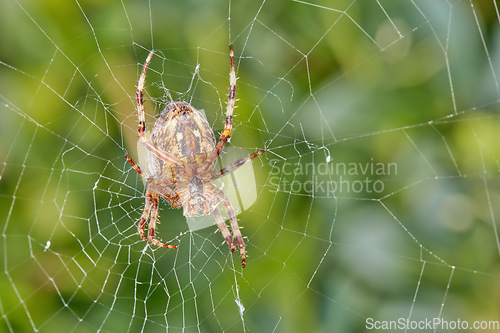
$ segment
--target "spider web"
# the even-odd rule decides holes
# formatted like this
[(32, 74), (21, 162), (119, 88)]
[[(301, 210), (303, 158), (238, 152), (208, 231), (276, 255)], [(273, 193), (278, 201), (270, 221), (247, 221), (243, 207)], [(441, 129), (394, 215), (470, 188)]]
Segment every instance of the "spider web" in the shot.
[[(1, 283), (0, 296), (1, 330), (7, 332), (105, 332), (212, 331), (289, 332), (301, 331), (357, 332), (371, 329), (367, 323), (403, 320), (417, 324), (427, 320), (466, 321), (469, 330), (493, 331), (499, 319), (500, 247), (498, 224), (500, 216), (500, 88), (500, 14), (495, 0), (465, 1), (388, 0), (366, 1), (148, 1), (50, 1), (6, 0), (0, 4), (1, 45), (0, 56), (0, 159)], [(138, 236), (136, 225), (144, 206), (144, 184), (123, 157), (127, 153), (137, 159), (137, 116), (135, 108), (135, 90), (141, 66), (151, 48), (156, 51), (147, 76), (145, 103), (148, 130), (166, 102), (183, 99), (204, 110), (217, 136), (223, 128), (229, 69), (228, 44), (233, 43), (239, 80), (231, 146), (252, 153), (265, 147), (268, 151), (253, 162), (258, 200), (238, 216), (247, 246), (247, 267), (241, 270), (239, 256), (231, 253), (214, 226), (190, 232), (182, 213), (162, 202), (157, 237), (180, 247), (175, 250), (146, 245)], [(457, 331), (464, 326), (426, 326), (427, 331)], [(407, 325), (391, 331), (425, 331)]]

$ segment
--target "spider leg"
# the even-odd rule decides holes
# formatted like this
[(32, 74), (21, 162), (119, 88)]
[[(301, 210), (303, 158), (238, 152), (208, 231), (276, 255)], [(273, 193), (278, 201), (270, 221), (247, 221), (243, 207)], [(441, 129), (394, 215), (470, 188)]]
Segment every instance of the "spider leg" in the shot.
[[(150, 221), (148, 227), (148, 235), (147, 240), (152, 243), (156, 245), (161, 247), (172, 248), (176, 248), (179, 246), (173, 245), (165, 244), (155, 239), (154, 235), (157, 221), (158, 217), (158, 210), (159, 198), (157, 194), (148, 193), (147, 202), (149, 201), (151, 206), (151, 216)], [(144, 240), (144, 236), (141, 229), (139, 231)], [(141, 220), (142, 223), (142, 217)]]
[(169, 203), (172, 207), (176, 209), (182, 207), (182, 203), (178, 200), (180, 200), (180, 197), (175, 195), (176, 194), (164, 193), (160, 196)]
[(144, 228), (147, 221), (149, 217), (151, 210), (152, 199), (152, 195), (150, 193), (146, 193), (146, 198), (145, 207), (138, 225), (138, 231), (140, 236), (143, 240), (147, 242), (148, 240), (144, 235)]
[(229, 90), (224, 130), (221, 134), (218, 142), (216, 146), (214, 151), (208, 160), (214, 161), (219, 156), (221, 151), (230, 137), (231, 136), (233, 112), (235, 107), (236, 81), (237, 80), (235, 72), (234, 59), (234, 55), (232, 45), (230, 45), (230, 86)]
[(172, 179), (172, 183), (174, 187), (174, 196), (172, 196), (173, 203), (170, 203), (173, 208), (178, 208), (182, 206), (182, 205), (179, 201), (180, 199), (179, 195), (177, 191), (176, 182), (176, 178), (174, 172), (173, 166), (170, 166)]
[(240, 255), (242, 259), (242, 268), (244, 268), (246, 264), (245, 251), (245, 246), (241, 232), (239, 226), (237, 222), (235, 211), (226, 195), (224, 193), (224, 199), (222, 202), (225, 208), (227, 214), (230, 221), (231, 228), (238, 247), (240, 251)]
[(152, 50), (149, 54), (143, 67), (136, 91), (136, 95), (138, 115), (139, 120), (138, 131), (139, 137), (143, 145), (150, 151), (165, 162), (169, 164), (176, 164), (180, 161), (177, 158), (157, 148), (153, 142), (152, 142), (146, 137), (145, 132), (146, 125), (144, 109), (143, 98), (143, 92), (145, 84), (146, 71), (154, 53)]
[[(162, 186), (154, 185), (161, 189), (161, 197), (165, 199), (173, 208), (178, 208), (183, 205), (179, 202), (180, 198), (176, 190), (172, 191), (172, 189), (168, 186)], [(132, 166), (137, 173), (145, 178), (148, 183), (153, 182), (153, 178), (147, 176), (137, 164), (127, 155), (124, 155), (128, 161)], [(173, 176), (173, 183), (175, 187), (175, 179)], [(173, 174), (173, 169), (171, 166), (172, 170), (172, 176)], [(145, 226), (143, 224), (142, 228)]]
[(177, 194), (168, 186), (167, 185), (163, 186), (156, 185), (157, 190), (161, 193), (160, 196), (166, 201), (174, 208), (178, 208), (182, 206), (179, 195)]
[(125, 157), (129, 163), (130, 163), (133, 168), (138, 174), (142, 176), (143, 174), (142, 169), (127, 155), (125, 155)]
[(219, 211), (218, 207), (214, 207), (216, 208), (213, 211), (213, 215), (215, 218), (217, 222), (218, 227), (221, 232), (222, 235), (228, 244), (231, 249), (232, 252), (235, 252), (235, 246), (233, 238), (230, 233), (228, 228)]
[(242, 268), (244, 268), (246, 264), (245, 248), (245, 244), (237, 221), (235, 211), (227, 196), (222, 191), (212, 184), (217, 197), (224, 206), (228, 217), (230, 222), (231, 228), (238, 247), (240, 252), (240, 255), (242, 259)]
[(253, 154), (241, 159), (236, 161), (229, 165), (217, 171), (211, 173), (210, 180), (214, 180), (239, 167), (248, 161), (260, 155), (266, 151), (267, 150), (263, 149)]
[(180, 197), (177, 191), (176, 186), (176, 179), (174, 173), (173, 167), (171, 166), (169, 167), (171, 168), (172, 182), (172, 183), (174, 187), (173, 191), (172, 188), (168, 185), (170, 184), (162, 185), (157, 184), (155, 185), (159, 190), (159, 192), (162, 198), (166, 200), (173, 208), (179, 208), (183, 205), (180, 201)]
[(138, 165), (127, 155), (125, 155), (125, 157), (135, 171), (144, 178), (149, 184), (152, 180), (153, 179), (144, 172), (142, 170), (139, 165)]

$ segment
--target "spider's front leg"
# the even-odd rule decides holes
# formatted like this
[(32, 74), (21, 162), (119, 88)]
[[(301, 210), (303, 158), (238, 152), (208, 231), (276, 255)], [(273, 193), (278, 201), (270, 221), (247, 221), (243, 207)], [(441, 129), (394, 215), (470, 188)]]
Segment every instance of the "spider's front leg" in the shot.
[(231, 135), (232, 130), (233, 118), (233, 114), (235, 106), (236, 97), (236, 82), (237, 80), (235, 72), (234, 57), (233, 49), (231, 44), (230, 49), (230, 84), (228, 97), (226, 114), (225, 121), (225, 126), (223, 131), (220, 136), (219, 140), (213, 152), (208, 159), (211, 161), (215, 161), (220, 154), (222, 150), (225, 146)]
[(157, 148), (155, 144), (145, 135), (146, 125), (144, 109), (143, 92), (145, 84), (146, 76), (146, 72), (153, 55), (155, 51), (151, 51), (148, 56), (142, 70), (138, 84), (136, 92), (136, 97), (138, 116), (139, 123), (138, 124), (138, 132), (139, 138), (143, 145), (147, 149), (159, 158), (168, 164), (175, 164), (179, 162), (178, 158), (169, 154), (162, 150)]

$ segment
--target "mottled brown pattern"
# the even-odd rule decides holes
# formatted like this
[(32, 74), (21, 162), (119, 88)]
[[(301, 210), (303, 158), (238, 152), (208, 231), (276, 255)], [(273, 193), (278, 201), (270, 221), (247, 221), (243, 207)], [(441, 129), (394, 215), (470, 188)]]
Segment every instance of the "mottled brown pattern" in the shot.
[[(214, 149), (215, 145), (215, 141), (214, 134), (203, 114), (186, 102), (174, 102), (166, 106), (155, 123), (151, 136), (151, 140), (155, 146), (170, 155), (174, 156), (179, 159), (179, 163), (173, 166), (175, 174), (185, 174), (191, 176), (198, 173), (199, 169), (206, 169), (205, 162), (212, 163), (210, 169), (212, 169), (215, 161), (207, 161), (208, 157)], [(150, 154), (149, 159), (150, 170), (154, 170), (157, 175), (166, 175), (170, 178), (170, 165), (154, 154)]]
[[(126, 157), (136, 172), (146, 179), (148, 184), (146, 192), (146, 204), (138, 226), (141, 238), (158, 246), (173, 248), (178, 246), (160, 243), (155, 237), (155, 228), (158, 217), (159, 196), (175, 208), (183, 206), (183, 213), (185, 217), (212, 214), (216, 220), (218, 227), (233, 253), (236, 249), (235, 240), (240, 253), (243, 268), (246, 264), (245, 245), (237, 221), (235, 211), (226, 195), (210, 181), (235, 169), (251, 159), (257, 157), (266, 150), (262, 150), (231, 164), (222, 170), (212, 171), (219, 155), (230, 137), (232, 128), (232, 118), (235, 104), (236, 80), (233, 50), (230, 46), (230, 84), (224, 130), (216, 145), (214, 134), (206, 119), (198, 110), (188, 103), (179, 101), (168, 104), (155, 122), (150, 139), (145, 136), (145, 118), (143, 100), (143, 92), (147, 68), (153, 56), (153, 51), (148, 55), (141, 74), (136, 93), (139, 122), (138, 132), (141, 142), (149, 152), (148, 163), (148, 172), (144, 171), (127, 156)], [(233, 234), (232, 236), (219, 211), (218, 204), (222, 204), (227, 214)], [(144, 234), (144, 229), (149, 218), (147, 238)]]

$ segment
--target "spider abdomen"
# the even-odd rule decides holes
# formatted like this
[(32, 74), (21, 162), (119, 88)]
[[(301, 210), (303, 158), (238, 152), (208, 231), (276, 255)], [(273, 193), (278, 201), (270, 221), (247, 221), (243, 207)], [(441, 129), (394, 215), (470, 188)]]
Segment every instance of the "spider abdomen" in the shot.
[[(199, 166), (203, 166), (208, 158), (215, 148), (215, 138), (212, 130), (203, 114), (187, 102), (173, 102), (166, 106), (155, 123), (151, 136), (151, 140), (158, 148), (179, 159), (186, 169), (191, 169), (194, 173)], [(154, 165), (158, 170), (163, 168), (163, 161), (150, 153), (150, 158), (154, 159)]]

